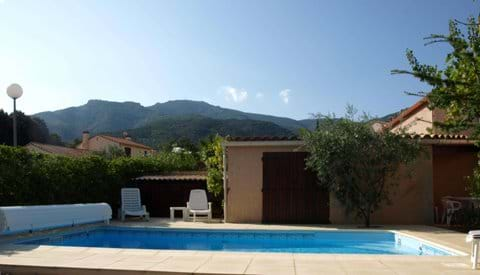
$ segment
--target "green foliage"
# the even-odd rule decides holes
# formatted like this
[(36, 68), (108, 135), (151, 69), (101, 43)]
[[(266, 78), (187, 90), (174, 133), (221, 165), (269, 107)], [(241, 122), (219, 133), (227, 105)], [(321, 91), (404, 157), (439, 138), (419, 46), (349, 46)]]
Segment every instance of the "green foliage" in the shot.
[[(27, 144), (32, 141), (43, 143), (54, 144), (62, 144), (61, 140), (58, 135), (53, 134), (51, 135), (44, 121), (38, 118), (28, 116), (21, 112), (17, 110), (17, 116), (18, 144), (22, 146)], [(11, 145), (13, 144), (13, 117), (0, 109), (0, 144)]]
[[(244, 119), (214, 119), (201, 116), (187, 115), (189, 116), (167, 116), (149, 123), (144, 126), (134, 129), (127, 130), (130, 135), (134, 137), (136, 141), (154, 147), (160, 146), (161, 149), (168, 150), (177, 145), (194, 153), (198, 150), (196, 145), (203, 139), (218, 134), (222, 136), (291, 136), (292, 132), (271, 122), (260, 121)], [(122, 132), (115, 132), (110, 134), (116, 136), (120, 136)]]
[(119, 175), (124, 178), (131, 178), (139, 175), (165, 172), (197, 170), (198, 163), (196, 158), (189, 154), (178, 154), (166, 152), (162, 152), (152, 157), (122, 157), (111, 160), (110, 167), (115, 175)]
[(475, 197), (480, 198), (480, 169), (476, 168), (478, 169), (475, 169), (472, 176), (470, 176), (467, 178), (468, 190), (471, 195)]
[(476, 230), (480, 225), (480, 208), (466, 208), (461, 210), (462, 213), (463, 211), (463, 217), (461, 217), (461, 224), (466, 230), (466, 232), (470, 230)]
[(337, 119), (330, 116), (326, 116), (315, 131), (304, 130), (302, 134), (309, 155), (306, 166), (316, 172), (320, 184), (330, 190), (344, 206), (347, 213), (353, 212), (364, 219), (366, 227), (370, 226), (370, 215), (381, 207), (384, 202), (389, 202), (391, 194), (398, 182), (393, 177), (402, 164), (411, 164), (417, 156), (419, 151), (419, 144), (416, 140), (407, 139), (389, 132), (379, 133), (374, 132), (366, 116), (357, 120), (353, 108), (349, 107), (346, 118)]
[(58, 134), (54, 133), (52, 134), (50, 134), (49, 141), (48, 143), (54, 145), (63, 146), (65, 145), (62, 140), (60, 136)]
[(103, 157), (108, 159), (112, 159), (122, 157), (126, 157), (125, 151), (120, 147), (116, 145), (110, 145), (102, 151), (100, 152), (95, 152), (95, 154), (96, 154)]
[(131, 178), (145, 174), (168, 172), (176, 170), (197, 170), (197, 160), (192, 156), (167, 153), (162, 153), (152, 157), (119, 157), (110, 160), (97, 155), (93, 155), (77, 158), (31, 153), (23, 148), (16, 148), (0, 145), (0, 205), (21, 205), (67, 203), (107, 202), (114, 208), (118, 206), (119, 200), (119, 191)]
[(196, 154), (198, 153), (199, 149), (196, 143), (193, 142), (193, 141), (186, 137), (181, 137), (181, 138), (164, 143), (160, 144), (159, 149), (160, 147), (160, 151), (168, 152), (172, 152), (175, 147), (179, 147), (183, 149), (184, 151)]
[(215, 197), (221, 197), (223, 194), (223, 148), (222, 146), (223, 138), (218, 135), (214, 136), (210, 136), (207, 140), (202, 141), (200, 155), (207, 169), (207, 185), (208, 191), (212, 193)]
[(413, 51), (407, 49), (407, 57), (412, 69), (411, 71), (399, 70), (394, 70), (393, 73), (409, 74), (430, 85), (433, 88), (429, 94), (421, 93), (423, 95), (427, 95), (432, 108), (438, 108), (446, 110), (446, 121), (437, 125), (449, 131), (456, 131), (475, 128), (477, 136), (480, 132), (480, 27), (479, 22), (474, 17), (470, 17), (465, 24), (457, 21), (450, 21), (449, 26), (449, 34), (445, 35), (432, 35), (426, 39), (430, 42), (426, 44), (442, 43), (446, 43), (453, 49), (447, 55), (445, 59), (445, 68), (441, 69), (436, 66), (432, 65), (421, 64), (414, 55)]
[(82, 143), (82, 140), (79, 138), (75, 138), (77, 139), (74, 139), (71, 143), (67, 144), (68, 147), (73, 148), (78, 148), (76, 147)]
[[(471, 17), (464, 23), (452, 19), (449, 24), (449, 35), (431, 35), (427, 44), (446, 43), (452, 48), (445, 58), (445, 67), (441, 69), (433, 65), (420, 64), (412, 50), (407, 50), (407, 58), (411, 66), (411, 71), (403, 70), (394, 70), (393, 73), (408, 74), (431, 86), (432, 90), (428, 94), (421, 92), (416, 94), (428, 96), (431, 108), (438, 108), (446, 111), (445, 122), (435, 124), (447, 132), (457, 132), (463, 130), (471, 130), (473, 139), (480, 140), (480, 25), (479, 18)], [(480, 197), (480, 167), (477, 167), (473, 176), (469, 178), (472, 195)]]

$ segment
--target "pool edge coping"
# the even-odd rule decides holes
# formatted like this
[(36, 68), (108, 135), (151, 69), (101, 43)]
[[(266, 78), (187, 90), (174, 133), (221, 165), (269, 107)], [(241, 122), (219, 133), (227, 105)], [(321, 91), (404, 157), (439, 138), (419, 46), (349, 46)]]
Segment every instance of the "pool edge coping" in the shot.
[[(103, 227), (112, 228), (130, 229), (167, 230), (183, 230), (187, 231), (191, 230), (220, 231), (265, 231), (290, 232), (294, 231), (303, 232), (321, 232), (329, 231), (334, 232), (339, 231), (362, 232), (389, 232), (407, 237), (429, 245), (435, 248), (439, 248), (455, 255), (427, 255), (425, 256), (442, 257), (469, 256), (470, 254), (430, 240), (407, 233), (401, 232), (397, 229), (384, 229), (374, 228), (370, 229), (364, 228), (332, 228), (316, 229), (312, 228), (304, 229), (297, 228), (289, 229), (273, 229), (269, 228), (259, 229), (231, 228), (196, 228), (149, 226), (139, 225), (141, 226), (134, 226), (98, 223), (85, 226), (63, 228), (45, 232), (40, 231), (35, 233), (40, 235), (34, 236), (18, 236), (10, 240), (4, 242), (0, 240), (0, 252), (3, 246), (10, 246), (27, 247), (31, 246), (46, 247), (68, 247), (82, 249), (96, 248), (115, 249), (123, 250), (124, 249), (152, 250), (178, 252), (179, 251), (203, 251), (201, 250), (182, 250), (156, 249), (134, 248), (93, 247), (81, 246), (67, 246), (49, 245), (43, 244), (39, 245), (31, 244), (17, 244), (16, 241), (21, 240), (32, 240), (46, 238), (55, 234), (64, 235), (79, 233), (85, 231), (98, 229)], [(263, 253), (276, 255), (280, 253), (295, 254), (318, 254), (353, 255), (369, 255), (371, 254), (353, 253), (306, 253), (284, 252), (265, 252), (249, 252), (252, 253)], [(240, 251), (215, 251), (215, 253), (231, 253), (233, 252), (248, 253)], [(400, 255), (378, 254), (378, 255), (401, 256), (420, 256), (418, 255)], [(208, 253), (213, 251), (204, 251)], [(60, 232), (55, 231), (60, 230)]]
[[(388, 230), (396, 234), (405, 236), (416, 240), (430, 245), (434, 247), (438, 247), (442, 249), (447, 251), (452, 252), (457, 255), (446, 255), (443, 257), (454, 256), (469, 256), (469, 254), (465, 252), (446, 246), (429, 240), (420, 237), (414, 236), (408, 233), (400, 232), (396, 230)], [(436, 255), (439, 256), (441, 255)]]

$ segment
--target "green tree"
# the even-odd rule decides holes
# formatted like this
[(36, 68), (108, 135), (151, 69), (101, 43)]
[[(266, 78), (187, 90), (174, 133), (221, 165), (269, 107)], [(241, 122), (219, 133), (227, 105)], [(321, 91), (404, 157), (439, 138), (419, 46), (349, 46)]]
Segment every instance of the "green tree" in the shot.
[(0, 144), (8, 145), (12, 145), (13, 142), (12, 137), (12, 121), (7, 113), (0, 109)]
[(55, 133), (51, 133), (53, 134), (50, 134), (49, 140), (49, 144), (61, 146), (65, 146), (65, 143), (64, 143), (59, 135)]
[[(406, 56), (411, 66), (411, 70), (393, 70), (392, 74), (409, 74), (432, 87), (431, 92), (423, 92), (407, 93), (427, 97), (429, 101), (429, 107), (445, 110), (446, 114), (445, 121), (435, 123), (435, 125), (447, 132), (455, 133), (464, 130), (472, 131), (471, 137), (478, 141), (476, 146), (480, 146), (479, 140), (480, 136), (480, 21), (480, 17), (469, 17), (465, 23), (454, 19), (449, 22), (449, 34), (435, 34), (427, 37), (427, 44), (446, 43), (452, 50), (446, 55), (444, 69), (434, 65), (421, 64), (411, 50), (407, 50)], [(470, 179), (472, 195), (480, 196), (480, 167), (477, 167)]]
[(346, 117), (337, 119), (331, 116), (318, 116), (322, 121), (314, 131), (304, 130), (302, 134), (309, 156), (306, 161), (307, 167), (316, 172), (320, 184), (335, 194), (336, 198), (343, 204), (347, 213), (354, 213), (359, 217), (364, 219), (365, 226), (369, 228), (371, 214), (381, 207), (383, 203), (389, 203), (391, 194), (398, 183), (394, 176), (401, 165), (408, 165), (416, 159), (419, 151), (419, 143), (415, 140), (404, 138), (389, 132), (378, 133), (372, 130), (370, 120), (366, 116), (357, 120), (353, 108), (349, 107)]
[(449, 34), (445, 35), (436, 34), (426, 38), (429, 44), (446, 43), (451, 47), (451, 52), (446, 55), (445, 62), (445, 68), (441, 69), (434, 65), (421, 64), (415, 56), (412, 50), (407, 50), (406, 56), (411, 66), (411, 70), (393, 70), (392, 73), (397, 74), (409, 74), (432, 87), (431, 91), (427, 93), (423, 92), (409, 93), (428, 97), (431, 108), (439, 108), (446, 111), (446, 121), (442, 123), (438, 123), (438, 126), (453, 132), (467, 129), (474, 129), (477, 137), (480, 133), (480, 24), (474, 17), (470, 17), (465, 24), (458, 21), (451, 20), (449, 24)]
[(159, 147), (160, 151), (167, 152), (172, 152), (173, 148), (178, 147), (183, 149), (184, 151), (189, 152), (194, 154), (198, 153), (199, 150), (197, 145), (193, 141), (186, 137), (180, 137), (182, 138), (175, 139), (170, 141), (166, 143), (160, 144)]
[(74, 148), (78, 148), (76, 147), (82, 143), (82, 140), (78, 138), (75, 138), (71, 143), (67, 144), (67, 147)]
[[(25, 145), (32, 141), (36, 142), (52, 144), (62, 144), (61, 140), (59, 136), (55, 134), (51, 135), (44, 121), (38, 118), (25, 115), (22, 111), (17, 111), (18, 144), (21, 146)], [(13, 119), (12, 114), (8, 115), (7, 113), (0, 109), (0, 144), (13, 145)]]
[(216, 136), (211, 136), (205, 140), (202, 141), (201, 144), (200, 156), (205, 165), (207, 169), (207, 185), (208, 191), (212, 193), (214, 196), (219, 197), (223, 194), (223, 148), (222, 146), (223, 138), (218, 135), (214, 135)]
[(116, 145), (108, 145), (104, 150), (100, 152), (96, 152), (97, 155), (104, 157), (111, 160), (112, 159), (122, 157), (126, 157), (125, 151), (120, 147)]

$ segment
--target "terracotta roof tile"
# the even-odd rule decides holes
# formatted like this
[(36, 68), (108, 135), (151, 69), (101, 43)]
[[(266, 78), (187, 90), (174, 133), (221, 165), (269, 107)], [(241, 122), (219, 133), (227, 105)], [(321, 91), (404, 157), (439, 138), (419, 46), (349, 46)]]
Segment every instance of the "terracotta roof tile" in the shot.
[(460, 139), (465, 140), (469, 139), (469, 137), (465, 135), (447, 134), (407, 134), (402, 136), (407, 137), (413, 138), (428, 139)]
[(159, 181), (180, 180), (184, 181), (193, 180), (207, 180), (207, 172), (205, 171), (187, 171), (185, 172), (174, 172), (166, 174), (154, 175), (147, 175), (135, 178), (134, 180), (145, 181)]
[[(474, 144), (475, 141), (470, 139), (467, 135), (443, 134), (407, 134), (402, 137), (416, 139), (421, 139), (423, 142), (435, 144), (463, 144), (467, 145)], [(239, 142), (252, 141), (263, 141), (267, 142), (272, 141), (302, 141), (298, 136), (284, 137), (267, 136), (265, 137), (227, 137), (227, 141)]]
[(469, 137), (465, 135), (442, 134), (407, 134), (403, 137), (415, 139), (420, 139), (421, 143), (425, 144), (442, 145), (467, 145), (472, 146), (475, 144), (475, 140), (469, 139)]
[(392, 128), (394, 127), (409, 117), (414, 114), (422, 108), (428, 105), (428, 97), (424, 97), (418, 101), (413, 105), (396, 116), (385, 125), (386, 128)]
[[(143, 149), (152, 150), (152, 148), (143, 144), (135, 142), (134, 141), (123, 138), (114, 137), (106, 135), (99, 135), (95, 137), (102, 137), (104, 138), (120, 144), (128, 146), (141, 148)], [(93, 138), (96, 136), (92, 137)]]
[(35, 142), (31, 142), (25, 146), (26, 148), (31, 150), (33, 151), (46, 153), (58, 155), (69, 156), (76, 157), (83, 156), (90, 153), (90, 151), (82, 149), (71, 148), (62, 146), (60, 146), (45, 144)]
[(297, 136), (249, 136), (236, 137), (234, 136), (230, 136), (225, 139), (228, 141), (297, 141), (302, 140)]

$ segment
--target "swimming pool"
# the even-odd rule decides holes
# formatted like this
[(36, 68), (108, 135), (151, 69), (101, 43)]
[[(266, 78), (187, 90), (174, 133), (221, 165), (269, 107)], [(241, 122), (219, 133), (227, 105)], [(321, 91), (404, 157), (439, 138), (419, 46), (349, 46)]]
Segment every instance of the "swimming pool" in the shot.
[(368, 254), (424, 255), (436, 255), (440, 256), (457, 255), (452, 251), (423, 242), (415, 238), (389, 231), (357, 231), (353, 230), (319, 231), (234, 230), (172, 229), (122, 227), (112, 226), (103, 226), (86, 230), (37, 238), (24, 239), (16, 242), (18, 244), (27, 244), (65, 246), (155, 249), (178, 250), (242, 251), (247, 252), (276, 252), (301, 253)]

